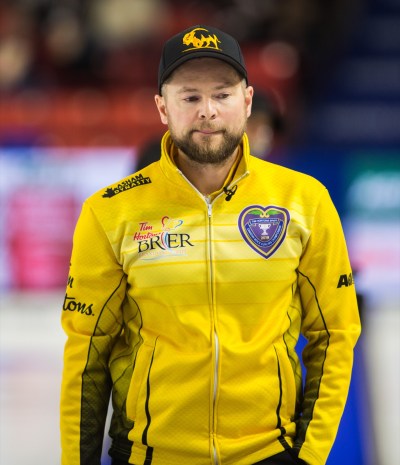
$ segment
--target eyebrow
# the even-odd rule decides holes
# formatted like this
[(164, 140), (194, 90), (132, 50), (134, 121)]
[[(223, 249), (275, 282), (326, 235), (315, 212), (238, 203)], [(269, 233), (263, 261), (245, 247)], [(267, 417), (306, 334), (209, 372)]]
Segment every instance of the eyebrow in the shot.
[[(226, 81), (226, 82), (222, 84), (215, 87), (214, 90), (216, 91), (226, 89), (226, 88), (235, 86), (237, 84), (230, 81)], [(187, 87), (185, 86), (178, 91), (178, 94), (194, 92), (198, 92), (200, 90), (197, 88)]]
[(195, 92), (199, 89), (194, 88), (184, 87), (179, 90), (178, 91), (179, 94), (189, 92)]

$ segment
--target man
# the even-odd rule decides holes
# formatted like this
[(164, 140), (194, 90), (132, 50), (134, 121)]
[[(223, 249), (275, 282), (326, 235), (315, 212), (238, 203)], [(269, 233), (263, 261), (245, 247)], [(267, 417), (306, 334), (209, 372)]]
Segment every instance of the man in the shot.
[[(193, 465), (324, 464), (332, 446), (346, 399), (351, 372), (353, 348), (360, 331), (355, 292), (340, 221), (325, 188), (315, 179), (251, 156), (245, 129), (251, 110), (253, 88), (248, 85), (245, 65), (237, 40), (213, 27), (197, 26), (176, 35), (165, 44), (159, 68), (159, 93), (154, 97), (162, 121), (169, 129), (161, 143), (161, 160), (90, 197), (85, 203), (76, 229), (62, 323), (67, 334), (61, 403), (62, 465), (99, 465), (110, 392), (113, 410), (110, 428), (112, 464)], [(307, 373), (303, 393), (300, 364), (294, 349), (301, 330), (309, 342), (303, 353)]]

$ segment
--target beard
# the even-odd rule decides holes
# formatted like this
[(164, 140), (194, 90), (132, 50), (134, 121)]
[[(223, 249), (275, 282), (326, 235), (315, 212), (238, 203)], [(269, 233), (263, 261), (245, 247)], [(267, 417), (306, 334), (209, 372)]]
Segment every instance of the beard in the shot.
[[(222, 137), (222, 141), (217, 144), (213, 139), (220, 136), (205, 136), (201, 142), (196, 142), (193, 137), (193, 134), (197, 132), (197, 130), (190, 130), (180, 137), (177, 136), (174, 130), (170, 126), (171, 137), (174, 143), (190, 160), (200, 164), (212, 164), (216, 165), (221, 164), (227, 160), (235, 151), (242, 139), (246, 127), (244, 126), (237, 131), (229, 131), (225, 129), (219, 130), (219, 132)], [(210, 128), (203, 127), (200, 129), (212, 129)]]

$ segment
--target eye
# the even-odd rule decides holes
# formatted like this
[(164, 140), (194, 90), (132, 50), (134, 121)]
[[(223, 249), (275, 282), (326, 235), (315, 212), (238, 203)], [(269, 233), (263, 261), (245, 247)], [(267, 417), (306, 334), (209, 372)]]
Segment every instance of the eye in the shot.
[(196, 96), (189, 96), (185, 98), (184, 97), (184, 101), (188, 102), (189, 103), (196, 102), (200, 99)]
[(217, 95), (217, 98), (223, 100), (223, 99), (227, 99), (230, 95), (229, 93), (223, 92), (225, 93), (221, 93)]

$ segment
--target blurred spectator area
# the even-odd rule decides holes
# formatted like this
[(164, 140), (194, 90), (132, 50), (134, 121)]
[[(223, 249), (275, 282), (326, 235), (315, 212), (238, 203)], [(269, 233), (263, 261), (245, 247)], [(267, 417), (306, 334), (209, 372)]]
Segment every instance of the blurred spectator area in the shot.
[[(145, 74), (135, 82), (133, 78), (131, 84), (118, 85), (106, 87), (85, 86), (61, 87), (57, 89), (27, 88), (11, 94), (3, 94), (0, 104), (0, 144), (4, 146), (22, 145), (67, 146), (139, 146), (151, 136), (163, 130), (154, 102), (154, 96), (157, 91), (156, 84), (151, 86), (145, 83), (150, 80)], [(295, 51), (284, 44), (278, 43), (249, 50), (247, 64), (254, 85), (260, 90), (266, 90), (274, 99), (282, 112), (286, 112), (288, 100), (292, 100), (295, 96), (298, 63)], [(280, 53), (288, 55), (283, 58), (278, 56)], [(157, 74), (154, 70), (153, 81)], [(140, 67), (140, 59), (136, 62)]]
[(211, 24), (235, 35), (242, 44), (251, 82), (256, 88), (272, 94), (288, 120), (298, 121), (304, 99), (316, 88), (313, 78), (316, 69), (329, 69), (329, 63), (340, 50), (349, 32), (351, 22), (361, 0), (337, 0), (323, 6), (316, 0), (289, 0), (285, 2), (270, 0), (222, 0), (218, 1), (144, 0), (3, 0), (0, 7), (0, 145), (87, 146), (139, 146), (163, 130), (153, 100), (157, 87), (158, 63), (163, 41), (173, 34), (194, 24)]
[(42, 90), (30, 90), (22, 91), (17, 95), (4, 98), (0, 104), (0, 144), (4, 146), (26, 145), (55, 147), (84, 146), (139, 146), (162, 127), (153, 101), (154, 90), (144, 87), (140, 87), (135, 90), (123, 91), (106, 91), (94, 88), (64, 89), (49, 93)]

